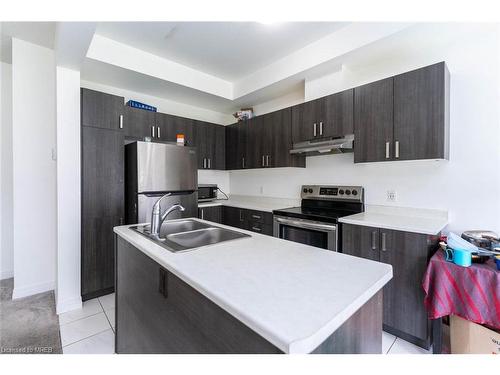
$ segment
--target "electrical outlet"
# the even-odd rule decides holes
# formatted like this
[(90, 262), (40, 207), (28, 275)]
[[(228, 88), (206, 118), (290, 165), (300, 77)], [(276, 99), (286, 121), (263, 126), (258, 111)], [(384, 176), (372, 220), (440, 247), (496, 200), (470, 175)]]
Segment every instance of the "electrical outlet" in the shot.
[(395, 202), (397, 199), (397, 195), (395, 190), (387, 190), (386, 195), (386, 197), (387, 201), (391, 202)]
[(260, 186), (260, 194), (263, 195), (264, 191), (263, 186)]
[(395, 202), (397, 199), (397, 194), (395, 190), (387, 190), (387, 201), (391, 202)]

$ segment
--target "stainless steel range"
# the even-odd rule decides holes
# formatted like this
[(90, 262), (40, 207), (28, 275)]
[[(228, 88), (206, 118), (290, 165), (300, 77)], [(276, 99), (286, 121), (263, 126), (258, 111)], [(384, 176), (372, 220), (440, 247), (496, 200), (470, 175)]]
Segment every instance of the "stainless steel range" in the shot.
[(273, 211), (274, 217), (273, 233), (275, 237), (339, 252), (340, 236), (338, 218), (362, 212), (364, 211), (364, 187), (355, 186), (311, 185), (304, 185), (301, 189), (301, 206)]

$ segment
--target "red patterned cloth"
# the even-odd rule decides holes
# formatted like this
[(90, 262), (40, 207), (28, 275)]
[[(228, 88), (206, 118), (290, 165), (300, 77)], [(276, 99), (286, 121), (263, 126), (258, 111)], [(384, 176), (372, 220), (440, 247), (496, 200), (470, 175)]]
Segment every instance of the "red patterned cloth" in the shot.
[(489, 259), (485, 264), (474, 264), (469, 267), (462, 267), (446, 261), (442, 250), (438, 250), (431, 259), (425, 273), (422, 285), (426, 295), (424, 299), (424, 303), (428, 313), (429, 319), (437, 319), (449, 315), (456, 315), (473, 322), (486, 325), (494, 329), (500, 329), (500, 273), (497, 269), (493, 259)]

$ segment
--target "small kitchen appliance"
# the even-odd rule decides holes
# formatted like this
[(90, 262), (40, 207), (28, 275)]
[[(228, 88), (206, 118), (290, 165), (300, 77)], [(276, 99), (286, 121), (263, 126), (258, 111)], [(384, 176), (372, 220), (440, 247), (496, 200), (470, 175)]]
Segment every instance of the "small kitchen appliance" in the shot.
[(198, 187), (198, 202), (207, 202), (212, 201), (217, 199), (217, 195), (218, 187), (216, 184), (199, 184)]

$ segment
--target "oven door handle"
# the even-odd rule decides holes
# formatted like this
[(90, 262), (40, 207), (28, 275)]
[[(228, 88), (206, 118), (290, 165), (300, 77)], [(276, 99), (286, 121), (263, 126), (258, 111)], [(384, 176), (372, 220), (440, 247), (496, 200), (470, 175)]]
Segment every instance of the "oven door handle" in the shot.
[(336, 231), (337, 227), (336, 225), (321, 224), (308, 222), (306, 221), (292, 220), (280, 218), (275, 218), (275, 220), (279, 223), (280, 223), (297, 227), (301, 227), (309, 229), (323, 230), (332, 231)]

